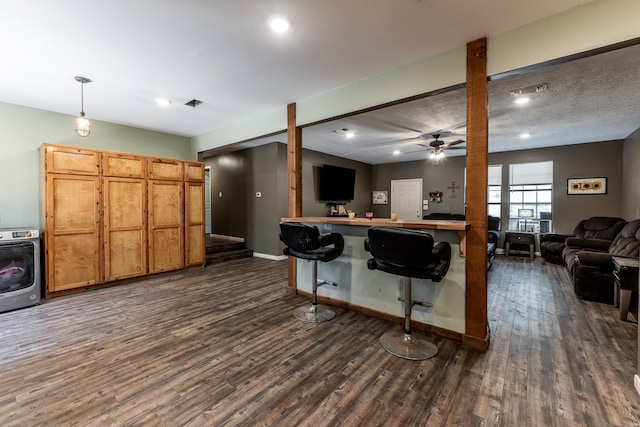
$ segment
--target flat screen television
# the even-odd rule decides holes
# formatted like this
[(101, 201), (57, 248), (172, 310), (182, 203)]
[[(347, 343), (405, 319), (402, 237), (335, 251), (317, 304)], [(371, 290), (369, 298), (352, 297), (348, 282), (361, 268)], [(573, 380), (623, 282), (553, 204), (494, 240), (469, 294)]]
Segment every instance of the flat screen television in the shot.
[(324, 164), (319, 172), (319, 188), (318, 197), (320, 201), (329, 202), (345, 202), (354, 200), (356, 169), (346, 168)]

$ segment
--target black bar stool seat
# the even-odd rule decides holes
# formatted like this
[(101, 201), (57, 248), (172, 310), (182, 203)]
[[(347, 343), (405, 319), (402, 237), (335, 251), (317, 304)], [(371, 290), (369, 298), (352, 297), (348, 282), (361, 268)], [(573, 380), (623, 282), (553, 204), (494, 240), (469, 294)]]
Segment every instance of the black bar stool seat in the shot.
[(338, 233), (333, 233), (321, 235), (317, 227), (300, 223), (282, 222), (280, 226), (280, 239), (286, 246), (283, 251), (284, 254), (312, 262), (312, 302), (311, 307), (300, 307), (294, 311), (294, 316), (300, 320), (314, 323), (327, 321), (335, 317), (335, 312), (326, 306), (317, 304), (317, 287), (324, 285), (338, 286), (334, 283), (324, 280), (318, 280), (317, 275), (318, 262), (329, 262), (339, 257), (342, 253), (344, 246), (344, 237)]
[(411, 229), (388, 227), (371, 227), (368, 231), (368, 237), (365, 241), (365, 250), (369, 251), (373, 257), (367, 261), (367, 268), (405, 277), (405, 296), (397, 299), (403, 301), (405, 309), (404, 331), (393, 330), (386, 333), (379, 339), (383, 348), (390, 353), (402, 358), (413, 360), (422, 360), (430, 358), (436, 355), (438, 351), (437, 346), (423, 338), (414, 336), (411, 331), (411, 313), (413, 305), (420, 305), (426, 307), (432, 307), (431, 303), (412, 300), (412, 278), (427, 279), (436, 282), (440, 282), (448, 271), (451, 259), (451, 248), (449, 242), (440, 242), (435, 245), (431, 235), (423, 231)]

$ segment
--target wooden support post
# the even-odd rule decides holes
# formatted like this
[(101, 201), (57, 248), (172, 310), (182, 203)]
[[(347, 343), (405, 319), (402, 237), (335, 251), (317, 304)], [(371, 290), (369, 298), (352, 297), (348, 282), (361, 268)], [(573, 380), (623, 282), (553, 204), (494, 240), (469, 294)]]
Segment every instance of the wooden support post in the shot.
[(490, 338), (487, 315), (487, 252), (488, 230), (487, 204), (488, 168), (488, 85), (486, 72), (487, 56), (487, 39), (483, 38), (467, 44), (467, 153), (466, 158), (467, 178), (466, 201), (466, 220), (470, 225), (467, 236), (466, 281), (465, 328), (463, 343), (484, 351), (488, 349)]
[[(288, 216), (294, 218), (302, 215), (302, 164), (301, 160), (302, 154), (302, 129), (296, 126), (296, 104), (292, 103), (287, 106), (288, 137), (287, 144), (288, 191)], [(293, 293), (297, 293), (297, 266), (295, 257), (289, 257), (288, 264), (288, 277), (287, 292)]]

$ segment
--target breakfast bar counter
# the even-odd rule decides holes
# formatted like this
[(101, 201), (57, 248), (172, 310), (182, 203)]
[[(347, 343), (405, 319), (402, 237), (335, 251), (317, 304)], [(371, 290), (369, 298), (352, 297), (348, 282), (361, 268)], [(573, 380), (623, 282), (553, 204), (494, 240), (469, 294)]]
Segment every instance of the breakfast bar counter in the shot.
[[(419, 220), (393, 220), (384, 218), (312, 217), (299, 217), (295, 218), (281, 218), (282, 222), (298, 222), (317, 226), (322, 234), (336, 232), (343, 235), (345, 242), (343, 254), (332, 262), (318, 264), (318, 278), (334, 282), (337, 286), (323, 286), (318, 289), (318, 296), (322, 300), (384, 318), (402, 318), (404, 313), (403, 304), (397, 299), (404, 296), (404, 278), (367, 268), (367, 260), (372, 257), (363, 247), (369, 226), (379, 226), (421, 229), (433, 235), (435, 242), (446, 241), (450, 243), (452, 250), (451, 264), (448, 272), (442, 281), (437, 283), (421, 279), (414, 279), (413, 289), (414, 299), (432, 303), (434, 307), (430, 308), (417, 305), (413, 307), (412, 321), (448, 335), (447, 330), (457, 334), (465, 334), (465, 246), (468, 224), (464, 221)], [(311, 294), (311, 263), (297, 259), (296, 275), (297, 279), (296, 289)]]

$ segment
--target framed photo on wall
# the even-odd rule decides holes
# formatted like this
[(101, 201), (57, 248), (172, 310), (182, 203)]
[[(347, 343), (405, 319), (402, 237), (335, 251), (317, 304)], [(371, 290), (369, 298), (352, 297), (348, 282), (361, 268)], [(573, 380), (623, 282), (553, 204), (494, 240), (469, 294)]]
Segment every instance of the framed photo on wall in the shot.
[(372, 194), (372, 203), (375, 204), (388, 204), (388, 191), (373, 191)]
[(594, 177), (592, 178), (571, 178), (567, 180), (567, 194), (571, 195), (584, 194), (607, 194), (607, 177)]

